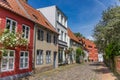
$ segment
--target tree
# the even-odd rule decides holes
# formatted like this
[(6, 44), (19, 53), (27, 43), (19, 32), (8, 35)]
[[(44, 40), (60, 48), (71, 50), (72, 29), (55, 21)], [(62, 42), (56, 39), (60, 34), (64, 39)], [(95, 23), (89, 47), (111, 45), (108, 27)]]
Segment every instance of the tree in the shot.
[(81, 37), (86, 38), (79, 32), (73, 34), (77, 37)]
[(120, 13), (119, 15), (120, 11), (120, 7), (116, 6), (114, 7), (108, 8), (108, 9), (104, 11), (102, 15), (103, 15), (101, 21), (99, 21), (99, 22), (94, 29), (94, 35), (93, 35), (95, 39), (95, 41), (99, 49), (99, 50), (104, 52), (106, 47), (111, 43), (114, 43), (116, 45), (120, 43)]
[(81, 48), (77, 48), (76, 51), (76, 62), (79, 62), (80, 61), (79, 57), (80, 59), (80, 56), (84, 56), (83, 50)]
[(99, 47), (99, 51), (104, 53), (104, 57), (107, 64), (108, 65), (109, 65), (112, 70), (116, 69), (113, 67), (115, 67), (114, 56), (116, 56), (120, 55), (120, 8), (119, 6), (115, 6), (110, 8), (109, 8), (103, 12), (101, 21), (99, 21), (99, 23), (95, 26), (94, 31), (94, 35), (93, 35), (95, 39), (95, 44), (96, 42), (98, 49)]

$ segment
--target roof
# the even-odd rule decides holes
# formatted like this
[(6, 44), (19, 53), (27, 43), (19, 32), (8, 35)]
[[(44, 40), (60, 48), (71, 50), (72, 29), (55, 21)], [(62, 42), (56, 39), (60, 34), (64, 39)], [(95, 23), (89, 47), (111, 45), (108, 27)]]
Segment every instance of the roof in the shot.
[(24, 17), (28, 18), (24, 11), (23, 12), (22, 8), (20, 8), (19, 4), (18, 6), (18, 1), (16, 0), (0, 0), (0, 7), (2, 7), (11, 11), (15, 13)]
[(79, 40), (78, 39), (73, 33), (70, 29), (71, 28), (67, 28), (68, 34), (68, 35), (70, 38), (70, 39), (74, 40), (74, 41), (79, 43)]
[[(95, 43), (89, 40), (90, 39), (81, 38), (83, 37), (78, 37), (79, 41), (82, 41), (82, 44), (84, 44), (88, 46), (96, 47)], [(86, 46), (86, 48), (87, 48), (87, 47)]]
[(57, 33), (55, 29), (49, 22), (42, 14), (42, 13), (33, 8), (21, 0), (0, 0), (0, 6), (5, 8), (15, 13), (28, 19), (34, 22), (39, 24), (40, 25), (41, 25), (46, 28), (53, 32)]
[(86, 45), (90, 45), (91, 46), (96, 47), (95, 43), (94, 43), (91, 41), (87, 39), (84, 39)]

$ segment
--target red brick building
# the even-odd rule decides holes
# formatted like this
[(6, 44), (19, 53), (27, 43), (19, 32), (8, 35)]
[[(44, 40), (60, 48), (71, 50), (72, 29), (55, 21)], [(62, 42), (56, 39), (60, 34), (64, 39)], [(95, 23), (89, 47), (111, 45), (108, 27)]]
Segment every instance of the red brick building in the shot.
[(82, 38), (78, 38), (83, 47), (83, 49), (87, 50), (90, 62), (91, 61), (98, 61), (98, 51), (96, 46), (95, 43), (87, 39)]

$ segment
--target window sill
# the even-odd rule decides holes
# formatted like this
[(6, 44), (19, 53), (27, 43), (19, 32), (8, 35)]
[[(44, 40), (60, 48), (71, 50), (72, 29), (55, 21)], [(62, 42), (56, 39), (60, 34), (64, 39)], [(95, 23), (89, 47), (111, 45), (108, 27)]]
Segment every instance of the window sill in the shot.
[(1, 72), (7, 72), (14, 71), (14, 69), (10, 69), (12, 70), (1, 70)]
[(29, 68), (27, 67), (25, 68), (20, 68), (20, 70), (27, 69)]

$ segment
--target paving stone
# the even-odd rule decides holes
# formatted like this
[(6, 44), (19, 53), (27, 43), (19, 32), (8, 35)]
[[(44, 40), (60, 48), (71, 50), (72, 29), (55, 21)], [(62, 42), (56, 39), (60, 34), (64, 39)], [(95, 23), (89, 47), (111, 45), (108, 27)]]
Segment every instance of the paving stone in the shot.
[(100, 77), (100, 73), (98, 73), (94, 70), (96, 70), (98, 66), (94, 64), (97, 64), (95, 63), (83, 63), (85, 64), (77, 65), (69, 69), (61, 71), (61, 70), (57, 72), (55, 72), (49, 76), (44, 75), (31, 78), (29, 79), (32, 80), (101, 80)]

